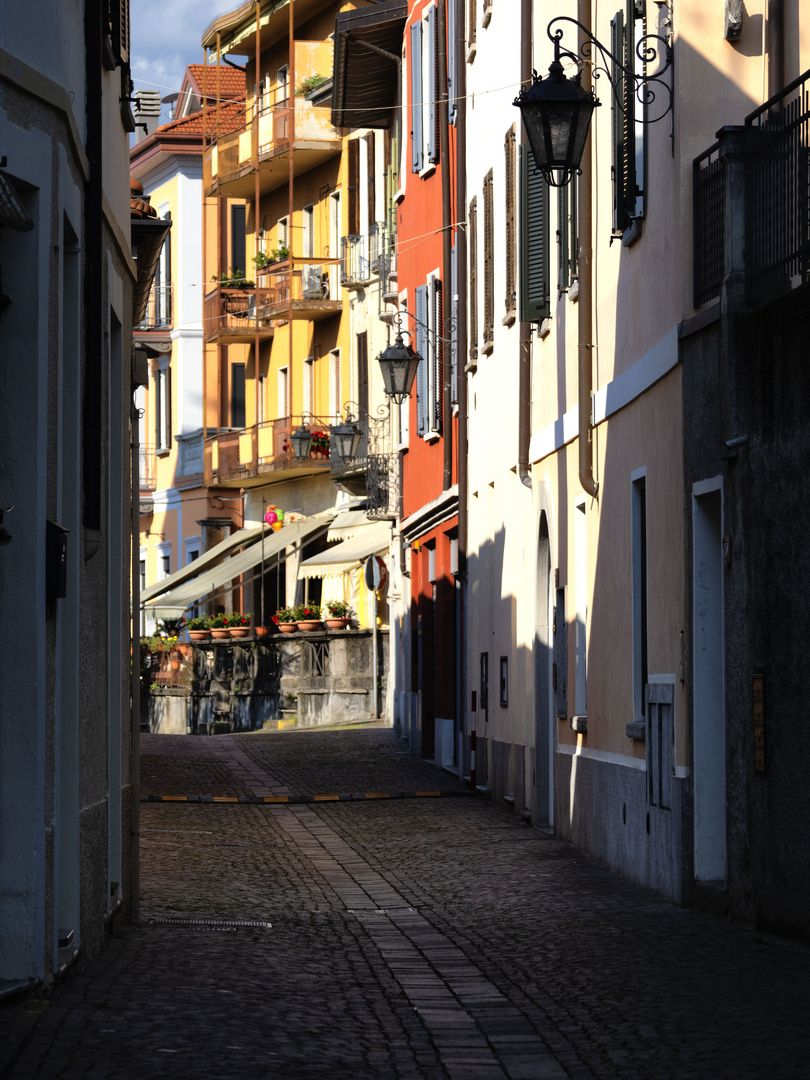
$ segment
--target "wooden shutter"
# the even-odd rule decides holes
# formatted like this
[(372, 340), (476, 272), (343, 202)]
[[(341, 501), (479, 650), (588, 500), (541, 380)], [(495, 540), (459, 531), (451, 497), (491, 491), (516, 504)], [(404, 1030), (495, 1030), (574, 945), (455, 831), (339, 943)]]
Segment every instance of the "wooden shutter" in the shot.
[(130, 23), (129, 0), (109, 0), (109, 9), (113, 52), (118, 64), (129, 64), (130, 40)]
[(244, 275), (246, 270), (246, 207), (242, 205), (231, 206), (231, 237), (230, 268)]
[(412, 172), (420, 172), (423, 167), (423, 135), (422, 112), (422, 25), (420, 20), (411, 26), (410, 45), (411, 122), (412, 152)]
[(376, 187), (375, 183), (376, 171), (376, 150), (375, 133), (371, 131), (366, 138), (367, 142), (367, 164), (368, 186), (367, 198), (368, 200), (368, 220), (370, 225), (376, 221)]
[(357, 347), (358, 391), (358, 403), (360, 407), (360, 415), (363, 420), (368, 415), (369, 402), (368, 342), (367, 332), (365, 331), (356, 335)]
[(431, 408), (430, 427), (433, 432), (442, 432), (444, 349), (444, 330), (442, 281), (438, 278), (432, 278), (431, 301), (432, 306), (431, 319), (433, 331), (433, 340), (431, 354), (432, 371), (431, 376)]
[(163, 444), (166, 448), (171, 448), (172, 442), (172, 390), (171, 367), (167, 366), (164, 371), (165, 387), (165, 409), (164, 422), (165, 428), (164, 432), (165, 440)]
[(478, 315), (477, 260), (477, 197), (473, 197), (469, 205), (468, 228), (469, 262), (469, 297), (468, 301), (469, 315), (469, 333), (470, 337), (469, 354), (471, 359), (477, 358), (478, 352)]
[(430, 7), (427, 12), (425, 23), (426, 45), (427, 44), (425, 61), (427, 66), (425, 82), (429, 96), (427, 123), (427, 153), (429, 162), (436, 162), (439, 158), (439, 123), (438, 90), (437, 37), (436, 7)]
[[(619, 235), (627, 228), (634, 214), (637, 182), (636, 174), (635, 89), (633, 76), (625, 73), (613, 62), (612, 67), (612, 80), (614, 88), (612, 103), (614, 210), (614, 235)], [(611, 23), (611, 50), (614, 56), (621, 58), (625, 67), (633, 71), (635, 67), (635, 11), (634, 0), (627, 0), (626, 12), (618, 11)]]
[(456, 38), (456, 0), (447, 0), (447, 32), (448, 36), (447, 49), (447, 81), (449, 105), (448, 110), (449, 121), (454, 124), (456, 112), (455, 90)]
[(416, 343), (416, 348), (421, 358), (417, 370), (417, 434), (423, 436), (427, 433), (428, 405), (428, 345), (426, 329), (428, 312), (428, 285), (417, 286), (415, 293), (415, 313), (416, 323), (415, 327)]
[(360, 151), (359, 140), (353, 139), (348, 142), (348, 219), (347, 226), (349, 235), (357, 235), (359, 231), (359, 221), (360, 217), (359, 208), (359, 157)]
[(515, 124), (506, 132), (505, 143), (505, 241), (506, 273), (505, 308), (507, 315), (514, 313), (516, 306), (516, 165), (515, 159), (516, 139)]
[(548, 187), (537, 167), (526, 144), (520, 146), (520, 214), (521, 218), (520, 239), (519, 291), (520, 321), (540, 321), (550, 315), (550, 300), (548, 238)]
[(231, 367), (231, 427), (242, 429), (246, 426), (245, 380), (245, 363), (234, 363)]
[(477, 0), (468, 0), (467, 46), (469, 50), (476, 43), (477, 6)]
[(457, 258), (457, 248), (454, 243), (451, 250), (451, 279), (450, 302), (450, 354), (451, 374), (450, 379), (451, 405), (455, 406), (458, 401), (457, 385), (458, 381), (458, 350), (457, 303), (458, 281)]
[(484, 313), (483, 342), (485, 346), (491, 344), (494, 338), (494, 237), (493, 170), (490, 169), (484, 179), (484, 234), (483, 238), (484, 250)]

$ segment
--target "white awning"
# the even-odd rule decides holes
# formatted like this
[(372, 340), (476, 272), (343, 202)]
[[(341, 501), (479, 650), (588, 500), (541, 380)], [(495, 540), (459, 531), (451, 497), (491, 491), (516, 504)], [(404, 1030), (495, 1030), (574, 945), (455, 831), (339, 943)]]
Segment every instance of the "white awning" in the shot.
[(277, 532), (265, 532), (264, 543), (253, 543), (246, 549), (146, 604), (146, 610), (160, 617), (176, 617), (183, 614), (186, 609), (218, 589), (229, 585), (236, 578), (260, 565), (263, 557), (267, 570), (276, 558), (289, 546), (302, 542), (311, 534), (320, 529), (325, 529), (331, 519), (326, 516), (293, 521)]
[(230, 553), (238, 547), (250, 544), (260, 539), (261, 527), (247, 529), (242, 529), (235, 532), (198, 558), (160, 581), (143, 590), (140, 596), (140, 601), (142, 605), (169, 591), (174, 589), (182, 583), (198, 576), (215, 561)]
[(313, 578), (339, 574), (355, 568), (370, 555), (388, 552), (391, 538), (391, 527), (389, 522), (383, 521), (370, 524), (359, 528), (356, 535), (302, 562), (299, 571), (299, 578)]
[(365, 510), (350, 510), (339, 513), (328, 530), (327, 540), (344, 540), (352, 538), (364, 527), (374, 523), (366, 514)]

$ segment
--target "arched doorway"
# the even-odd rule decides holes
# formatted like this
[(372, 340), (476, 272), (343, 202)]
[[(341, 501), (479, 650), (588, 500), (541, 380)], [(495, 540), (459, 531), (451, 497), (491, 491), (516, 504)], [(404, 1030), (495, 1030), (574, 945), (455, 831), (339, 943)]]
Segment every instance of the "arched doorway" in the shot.
[(535, 736), (536, 824), (551, 826), (553, 822), (553, 740), (551, 683), (553, 640), (551, 618), (551, 548), (546, 511), (541, 511), (538, 532), (536, 580), (535, 635), (534, 643), (535, 667)]

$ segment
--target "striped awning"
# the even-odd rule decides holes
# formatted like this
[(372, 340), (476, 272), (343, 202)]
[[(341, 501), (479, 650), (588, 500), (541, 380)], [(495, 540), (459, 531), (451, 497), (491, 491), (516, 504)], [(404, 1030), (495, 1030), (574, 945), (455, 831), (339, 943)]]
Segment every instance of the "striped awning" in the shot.
[(388, 552), (391, 538), (391, 526), (389, 522), (383, 521), (360, 527), (354, 536), (302, 562), (299, 571), (299, 577), (304, 578), (322, 577), (339, 574), (357, 567), (369, 556)]
[(143, 590), (140, 596), (140, 601), (142, 605), (171, 590), (192, 578), (199, 576), (205, 569), (239, 547), (251, 544), (259, 540), (262, 532), (261, 527), (242, 529), (235, 532), (201, 556), (160, 581)]

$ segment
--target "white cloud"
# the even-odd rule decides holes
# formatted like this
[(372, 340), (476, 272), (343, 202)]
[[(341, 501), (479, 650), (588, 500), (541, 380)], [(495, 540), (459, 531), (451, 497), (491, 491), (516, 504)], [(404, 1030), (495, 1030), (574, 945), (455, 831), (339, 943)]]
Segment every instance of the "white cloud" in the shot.
[(132, 77), (136, 89), (158, 90), (162, 97), (178, 92), (187, 64), (203, 62), (202, 33), (217, 16), (239, 6), (239, 0), (183, 0), (131, 0), (130, 10), (132, 47), (131, 52)]

